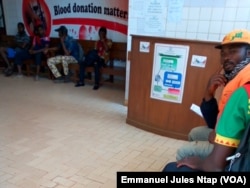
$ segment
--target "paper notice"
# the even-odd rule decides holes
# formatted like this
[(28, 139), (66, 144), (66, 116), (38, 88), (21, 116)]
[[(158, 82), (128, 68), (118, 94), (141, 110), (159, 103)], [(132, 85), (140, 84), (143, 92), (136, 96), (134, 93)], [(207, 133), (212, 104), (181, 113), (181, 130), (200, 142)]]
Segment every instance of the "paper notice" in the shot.
[(191, 110), (197, 114), (201, 117), (203, 117), (202, 113), (199, 106), (195, 104), (192, 104), (190, 108), (190, 110)]

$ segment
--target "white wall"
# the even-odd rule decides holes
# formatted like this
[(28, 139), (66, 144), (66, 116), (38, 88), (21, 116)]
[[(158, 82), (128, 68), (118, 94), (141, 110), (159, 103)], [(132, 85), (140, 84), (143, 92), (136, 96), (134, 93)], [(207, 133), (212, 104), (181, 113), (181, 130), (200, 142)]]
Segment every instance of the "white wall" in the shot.
[[(178, 1), (178, 0), (156, 0), (156, 1), (163, 3), (160, 5), (164, 5), (167, 7), (163, 7), (163, 11), (167, 13), (159, 17), (164, 21), (164, 25), (161, 26), (165, 28), (162, 33), (158, 32), (152, 33), (147, 32), (146, 29), (140, 26), (147, 24), (146, 20), (150, 15), (148, 16), (143, 13), (149, 13), (146, 9), (150, 6), (146, 3), (141, 4), (142, 7), (138, 10), (138, 8), (133, 6), (138, 5), (138, 2), (144, 2), (141, 0), (129, 0), (129, 34), (139, 34), (144, 35), (169, 37), (174, 38), (193, 39), (197, 40), (214, 41), (219, 41), (223, 38), (224, 34), (235, 28), (243, 28), (250, 29), (250, 0), (210, 0), (206, 1), (200, 0), (179, 0), (179, 1), (183, 1), (183, 5), (180, 9), (180, 14), (176, 14), (181, 17), (179, 20), (175, 21), (169, 18), (170, 15), (168, 14), (170, 2)], [(155, 0), (148, 0), (153, 3)], [(141, 10), (142, 14), (137, 13)]]
[[(128, 52), (131, 48), (131, 34), (149, 36), (158, 36), (170, 38), (186, 39), (208, 41), (221, 41), (225, 34), (236, 28), (245, 28), (250, 30), (250, 0), (150, 0), (146, 1), (140, 0), (129, 0), (129, 9), (128, 32)], [(125, 97), (126, 101), (128, 98), (129, 78), (130, 61), (127, 64), (126, 90)], [(150, 23), (150, 19), (160, 24), (159, 31), (154, 30), (151, 25), (155, 26), (155, 23)], [(182, 6), (173, 6), (178, 4)], [(174, 18), (170, 17), (174, 15)]]
[(17, 32), (17, 23), (19, 22), (23, 22), (22, 17), (22, 7), (18, 7), (14, 5), (16, 5), (16, 0), (2, 0), (3, 4), (4, 13), (5, 21), (6, 33), (9, 35), (15, 35)]

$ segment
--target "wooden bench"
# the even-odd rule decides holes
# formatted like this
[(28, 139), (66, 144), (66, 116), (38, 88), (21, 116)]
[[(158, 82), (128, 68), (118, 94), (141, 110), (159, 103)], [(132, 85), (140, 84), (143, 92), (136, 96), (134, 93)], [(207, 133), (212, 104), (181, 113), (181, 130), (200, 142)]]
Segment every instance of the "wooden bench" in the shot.
[[(14, 48), (15, 46), (15, 36), (9, 35), (1, 35), (0, 38), (0, 46), (3, 47), (10, 47)], [(25, 66), (24, 69), (24, 73), (28, 76), (34, 75), (33, 74), (33, 70), (32, 72), (31, 65), (35, 64), (33, 63), (35, 62), (31, 59), (28, 59), (24, 61), (23, 64)], [(47, 63), (46, 60), (43, 60), (42, 62), (42, 66), (47, 67)], [(10, 59), (10, 61), (13, 61), (13, 59)], [(7, 66), (5, 65), (0, 65), (3, 66)], [(48, 74), (49, 76), (50, 78), (50, 74)], [(0, 62), (2, 62), (1, 60)]]
[[(101, 84), (108, 85), (114, 85), (123, 87), (125, 89), (126, 70), (127, 48), (127, 43), (121, 42), (113, 42), (112, 48), (110, 54), (110, 59), (107, 67), (101, 69)], [(94, 48), (95, 42), (94, 40), (78, 40), (78, 41), (81, 45), (83, 47), (85, 55), (89, 50), (91, 50)], [(11, 47), (13, 46), (14, 38), (15, 36), (6, 35), (2, 35), (1, 37), (0, 35), (0, 43), (7, 47)], [(28, 59), (23, 62), (25, 66), (25, 73), (28, 77), (29, 76), (33, 75), (34, 73), (31, 67), (34, 63), (32, 59)], [(69, 68), (74, 74), (71, 79), (75, 82), (77, 82), (79, 78), (79, 65), (77, 64), (71, 64), (70, 63)], [(59, 38), (53, 38), (52, 36), (50, 45), (51, 47), (58, 46), (59, 42), (60, 42)], [(93, 67), (88, 67), (87, 66), (86, 71), (89, 75), (93, 73), (94, 73), (94, 71)], [(125, 64), (122, 66), (116, 66), (115, 62), (121, 62)], [(48, 78), (53, 79), (53, 77), (49, 70), (48, 73)], [(47, 66), (47, 62), (43, 60), (42, 65), (48, 68)], [(59, 69), (62, 65), (58, 65)]]

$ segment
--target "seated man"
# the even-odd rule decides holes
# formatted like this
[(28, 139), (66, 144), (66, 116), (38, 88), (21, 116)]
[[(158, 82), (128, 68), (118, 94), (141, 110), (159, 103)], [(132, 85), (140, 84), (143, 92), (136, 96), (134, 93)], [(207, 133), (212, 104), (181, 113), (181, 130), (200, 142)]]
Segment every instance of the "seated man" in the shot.
[[(60, 43), (58, 47), (49, 48), (49, 50), (55, 51), (59, 52), (59, 54), (53, 57), (49, 58), (47, 62), (48, 66), (56, 79), (55, 80), (56, 84), (58, 82), (66, 82), (70, 81), (68, 64), (81, 62), (83, 59), (83, 50), (82, 48), (77, 41), (70, 36), (68, 36), (68, 31), (66, 27), (64, 26), (60, 26), (59, 28), (54, 31), (57, 31), (60, 39)], [(62, 76), (56, 65), (60, 63), (63, 65), (64, 77)]]
[[(206, 119), (207, 123), (213, 121), (215, 117), (216, 124), (215, 131), (212, 131), (212, 135), (207, 142), (212, 144), (211, 151), (207, 152), (204, 156), (199, 155), (201, 151), (195, 152), (187, 155), (176, 162), (172, 162), (166, 165), (163, 171), (169, 172), (170, 171), (224, 171), (228, 163), (225, 159), (233, 154), (235, 150), (238, 146), (243, 135), (244, 131), (250, 122), (249, 107), (249, 98), (247, 92), (243, 86), (246, 84), (250, 84), (250, 57), (249, 53), (250, 47), (250, 32), (242, 29), (240, 30), (235, 30), (227, 34), (220, 45), (215, 47), (221, 50), (221, 60), (220, 64), (223, 66), (224, 72), (223, 74), (217, 74), (208, 82), (214, 84), (208, 84), (209, 90), (208, 88), (204, 98), (205, 102), (210, 103), (204, 118)], [(224, 86), (218, 106), (213, 96), (216, 88), (220, 86)], [(206, 114), (209, 110), (214, 109), (212, 114), (209, 116)]]
[(220, 70), (213, 74), (209, 80), (207, 86), (206, 84), (205, 94), (202, 100), (200, 107), (202, 113), (207, 125), (203, 126), (199, 126), (192, 129), (189, 134), (188, 136), (188, 140), (189, 142), (185, 144), (177, 150), (176, 160), (180, 160), (186, 157), (192, 156), (195, 155), (199, 156), (203, 158), (209, 155), (211, 152), (213, 148), (213, 144), (214, 128), (215, 127), (218, 113), (218, 107), (217, 100), (215, 95), (217, 90), (221, 90), (222, 86), (218, 86), (218, 80), (222, 80), (225, 79), (223, 75), (222, 73), (221, 75), (221, 70)]
[(10, 76), (11, 75), (13, 71), (13, 67), (9, 61), (9, 58), (15, 58), (16, 54), (19, 53), (25, 52), (28, 50), (30, 41), (30, 37), (26, 34), (24, 24), (20, 22), (17, 24), (18, 32), (15, 37), (15, 42), (14, 46), (10, 47), (1, 47), (0, 50), (0, 54), (7, 66), (7, 67), (4, 71), (4, 72), (6, 76)]
[[(212, 75), (208, 82), (206, 89), (205, 95), (202, 101), (201, 106), (201, 110), (204, 118), (208, 126), (201, 126), (193, 128), (190, 132), (188, 136), (190, 142), (187, 143), (177, 150), (176, 160), (179, 161), (187, 157), (198, 156), (202, 158), (206, 158), (213, 150), (214, 144), (215, 131), (214, 128), (216, 124), (218, 114), (220, 110), (225, 102), (225, 94), (221, 96), (221, 90), (223, 85), (218, 86), (219, 80), (228, 79), (225, 83), (231, 80), (225, 77), (226, 70), (222, 67), (224, 69), (218, 71)], [(216, 94), (220, 93), (219, 99), (217, 104), (216, 98)], [(250, 80), (248, 76), (245, 76), (246, 81)], [(231, 91), (226, 94), (230, 96), (232, 91)]]
[(35, 79), (36, 81), (39, 80), (39, 76), (41, 61), (42, 63), (42, 57), (43, 59), (46, 53), (47, 55), (49, 44), (49, 37), (47, 36), (45, 36), (45, 32), (43, 27), (44, 26), (40, 25), (35, 28), (35, 33), (32, 41), (32, 45), (30, 49), (17, 52), (15, 57), (14, 60), (14, 64), (17, 65), (18, 71), (18, 77), (22, 77), (22, 67), (23, 61), (29, 59), (34, 58), (36, 66), (36, 72)]
[(40, 25), (35, 29), (37, 33), (34, 37), (32, 42), (32, 46), (29, 52), (34, 59), (35, 60), (36, 68), (36, 72), (35, 79), (36, 81), (39, 80), (40, 67), (42, 62), (42, 59), (45, 58), (46, 58), (48, 51), (50, 40), (49, 36), (47, 36), (45, 35), (45, 31), (43, 27), (43, 25)]
[(109, 52), (111, 48), (112, 44), (112, 41), (106, 37), (107, 33), (107, 29), (105, 27), (101, 27), (99, 30), (99, 39), (100, 40), (96, 41), (94, 50), (92, 50), (86, 55), (85, 60), (81, 63), (80, 64), (80, 71), (79, 82), (74, 86), (77, 87), (83, 86), (85, 85), (84, 81), (85, 77), (85, 68), (88, 66), (93, 66), (95, 71), (95, 83), (93, 89), (96, 90), (99, 88), (100, 76), (100, 69), (103, 65), (105, 67), (107, 62), (109, 59)]

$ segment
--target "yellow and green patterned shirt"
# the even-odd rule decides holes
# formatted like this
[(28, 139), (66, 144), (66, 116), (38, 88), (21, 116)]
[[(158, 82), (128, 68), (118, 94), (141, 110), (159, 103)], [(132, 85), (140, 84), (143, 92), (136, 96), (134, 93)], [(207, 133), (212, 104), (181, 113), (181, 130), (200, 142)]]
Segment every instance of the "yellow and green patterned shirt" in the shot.
[(234, 91), (233, 93), (229, 99), (221, 115), (221, 116), (217, 122), (216, 128), (216, 132), (215, 143), (226, 146), (233, 147), (237, 148), (239, 144), (240, 140), (243, 135), (245, 128), (250, 122), (250, 100), (248, 96), (248, 94), (244, 87), (241, 87)]

